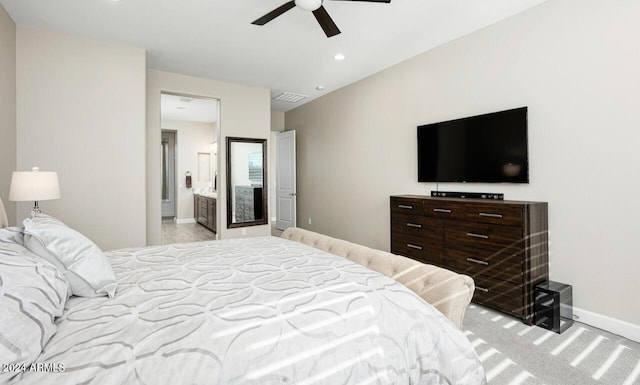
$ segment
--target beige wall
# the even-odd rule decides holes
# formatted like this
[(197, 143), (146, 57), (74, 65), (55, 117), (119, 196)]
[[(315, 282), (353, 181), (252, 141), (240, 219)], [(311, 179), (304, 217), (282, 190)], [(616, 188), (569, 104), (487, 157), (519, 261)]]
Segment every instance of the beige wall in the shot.
[[(213, 186), (212, 176), (209, 182), (198, 182), (198, 153), (211, 153), (211, 143), (216, 133), (216, 125), (212, 123), (181, 121), (162, 119), (162, 129), (173, 130), (177, 132), (176, 139), (177, 148), (176, 155), (176, 174), (178, 183), (176, 187), (176, 198), (177, 208), (176, 217), (180, 223), (183, 219), (194, 219), (194, 211), (193, 207), (194, 203), (194, 192), (206, 191)], [(185, 176), (187, 171), (191, 172), (192, 176), (192, 188), (188, 189), (185, 184)]]
[[(58, 217), (70, 226), (85, 234), (105, 250), (133, 246), (145, 246), (145, 51), (141, 49), (89, 40), (53, 32), (18, 26), (17, 33), (17, 169), (28, 170), (33, 166), (58, 172), (62, 199), (42, 202), (43, 211)], [(20, 221), (29, 215), (31, 203), (19, 203), (17, 216)]]
[(0, 198), (4, 203), (10, 224), (15, 226), (16, 212), (16, 204), (7, 200), (12, 172), (16, 169), (16, 25), (0, 4)]
[[(218, 143), (218, 221), (217, 228), (219, 238), (241, 237), (242, 229), (226, 229), (226, 136), (251, 137), (269, 139), (270, 127), (270, 91), (265, 88), (247, 86), (149, 69), (147, 73), (147, 128), (146, 132), (147, 150), (147, 244), (152, 245), (159, 244), (161, 240), (160, 180), (161, 174), (158, 166), (160, 159), (160, 95), (162, 91), (220, 99), (220, 122), (218, 128), (221, 137)], [(270, 231), (269, 225), (245, 227), (246, 236), (268, 235)]]
[(278, 111), (272, 110), (271, 113), (271, 131), (276, 131), (280, 132), (285, 130), (285, 113), (282, 111)]
[[(503, 192), (508, 199), (549, 201), (551, 279), (573, 284), (574, 306), (640, 326), (640, 309), (632, 299), (640, 290), (637, 238), (640, 188), (640, 138), (639, 69), (640, 3), (636, 0), (609, 1), (597, 0), (565, 0), (547, 2), (524, 13), (440, 47), (286, 113), (286, 128), (298, 130), (298, 216), (303, 227), (383, 249), (389, 249), (389, 196), (393, 194), (427, 194), (437, 185), (417, 182), (416, 151), (416, 125), (522, 106), (529, 106), (530, 185), (440, 184), (440, 190)], [(311, 216), (313, 225), (306, 225)]]

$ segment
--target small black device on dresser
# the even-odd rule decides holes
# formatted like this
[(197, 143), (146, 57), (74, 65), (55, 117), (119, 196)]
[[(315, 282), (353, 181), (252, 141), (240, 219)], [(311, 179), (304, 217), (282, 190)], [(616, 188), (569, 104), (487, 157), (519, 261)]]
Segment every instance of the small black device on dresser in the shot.
[(572, 290), (573, 286), (553, 281), (546, 281), (535, 286), (535, 324), (541, 327), (560, 334), (570, 327), (573, 323)]
[(439, 191), (435, 191), (431, 190), (431, 197), (454, 198), (484, 199), (500, 200), (504, 200), (504, 194), (500, 193), (490, 193), (468, 192), (461, 192)]

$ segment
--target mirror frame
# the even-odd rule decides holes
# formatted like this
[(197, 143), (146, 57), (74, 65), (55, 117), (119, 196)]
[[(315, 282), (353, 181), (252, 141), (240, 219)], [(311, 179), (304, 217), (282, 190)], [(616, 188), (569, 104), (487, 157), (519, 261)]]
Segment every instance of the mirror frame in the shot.
[[(232, 137), (226, 137), (226, 180), (227, 228), (236, 228), (268, 224), (268, 197), (267, 193), (268, 189), (267, 178), (267, 139)], [(263, 170), (262, 177), (263, 185), (262, 194), (263, 218), (258, 220), (243, 222), (233, 222), (232, 194), (233, 194), (231, 163), (232, 155), (231, 147), (232, 143), (254, 143), (261, 144), (263, 153), (262, 166)]]

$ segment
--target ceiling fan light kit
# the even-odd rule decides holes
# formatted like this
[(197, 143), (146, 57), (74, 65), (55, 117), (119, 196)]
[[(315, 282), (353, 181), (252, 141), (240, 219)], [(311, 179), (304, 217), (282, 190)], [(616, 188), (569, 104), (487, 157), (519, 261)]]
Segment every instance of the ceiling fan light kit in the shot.
[[(328, 38), (341, 33), (337, 26), (327, 12), (323, 5), (323, 0), (293, 0), (286, 3), (252, 22), (255, 25), (264, 25), (296, 6), (301, 9), (312, 12), (318, 22)], [(381, 3), (390, 3), (392, 0), (339, 0), (342, 1), (355, 1)]]
[(314, 11), (322, 6), (322, 0), (295, 0), (295, 5), (304, 10), (309, 11)]

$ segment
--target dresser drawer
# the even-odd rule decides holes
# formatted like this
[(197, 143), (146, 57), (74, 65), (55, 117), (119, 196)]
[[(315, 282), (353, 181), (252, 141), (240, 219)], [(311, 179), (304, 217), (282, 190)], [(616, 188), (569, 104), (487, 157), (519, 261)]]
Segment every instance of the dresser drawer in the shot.
[(431, 201), (424, 201), (424, 215), (432, 217), (446, 218), (457, 219), (465, 219), (465, 206), (463, 203), (444, 201), (439, 201), (433, 200)]
[(434, 264), (438, 266), (443, 266), (442, 249), (428, 245), (427, 241), (422, 237), (417, 237), (405, 234), (394, 233), (392, 238), (391, 253), (405, 256), (425, 263)]
[(498, 280), (480, 275), (473, 276), (476, 287), (473, 298), (474, 302), (487, 305), (518, 317), (522, 318), (524, 314), (523, 291), (523, 286), (509, 282)]
[(522, 208), (513, 206), (501, 205), (479, 204), (471, 203), (466, 205), (466, 219), (473, 221), (503, 225), (520, 226), (522, 222)]
[(393, 214), (392, 216), (391, 229), (392, 233), (401, 233), (415, 236), (428, 238), (433, 241), (443, 241), (443, 221), (439, 219), (413, 215), (401, 214)]
[(472, 222), (450, 221), (445, 221), (444, 228), (445, 243), (453, 247), (457, 245), (476, 247), (496, 252), (517, 252), (522, 249), (522, 229), (519, 227), (505, 226)]
[(420, 199), (407, 198), (397, 197), (391, 197), (390, 201), (392, 214), (402, 214), (423, 215), (423, 201)]
[(515, 254), (506, 254), (489, 252), (482, 250), (468, 251), (449, 248), (444, 251), (444, 260), (447, 267), (454, 271), (472, 276), (481, 274), (488, 277), (503, 281), (509, 281), (518, 284), (523, 284), (523, 273), (521, 259), (519, 255)]

